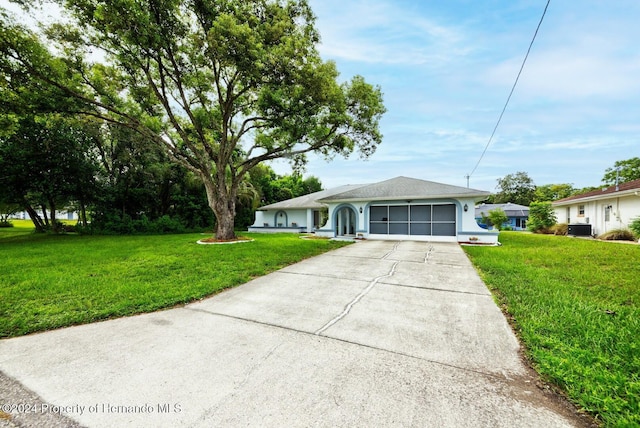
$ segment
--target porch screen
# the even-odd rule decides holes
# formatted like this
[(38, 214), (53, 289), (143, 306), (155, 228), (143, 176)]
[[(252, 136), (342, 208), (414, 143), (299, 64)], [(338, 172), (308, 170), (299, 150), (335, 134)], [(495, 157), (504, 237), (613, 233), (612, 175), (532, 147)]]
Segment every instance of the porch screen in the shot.
[(378, 205), (370, 207), (369, 230), (370, 234), (404, 235), (452, 236), (456, 236), (456, 210), (454, 204), (421, 204), (417, 205)]

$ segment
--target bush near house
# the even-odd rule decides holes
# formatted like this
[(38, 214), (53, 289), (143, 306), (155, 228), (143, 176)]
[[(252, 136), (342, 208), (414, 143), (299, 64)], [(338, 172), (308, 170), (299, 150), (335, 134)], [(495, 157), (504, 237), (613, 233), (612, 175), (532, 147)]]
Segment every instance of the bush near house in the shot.
[(557, 223), (557, 219), (555, 215), (554, 211), (550, 202), (532, 202), (529, 206), (529, 218), (527, 224), (529, 230), (535, 233), (551, 233), (551, 227)]
[(604, 240), (612, 240), (631, 241), (635, 241), (635, 236), (633, 232), (628, 229), (613, 229), (602, 234), (597, 237), (597, 239)]
[(640, 238), (640, 217), (636, 217), (638, 218), (633, 219), (629, 226), (629, 230), (630, 228), (635, 234), (637, 238)]
[(544, 378), (565, 392), (571, 400), (593, 415), (607, 427), (640, 427), (640, 309), (640, 281), (639, 246), (608, 243), (592, 240), (573, 239), (557, 236), (503, 232), (499, 237), (503, 245), (499, 247), (464, 247), (482, 277), (510, 319), (532, 365)]
[(502, 209), (498, 208), (497, 209), (489, 210), (487, 216), (483, 211), (481, 214), (481, 218), (480, 223), (487, 226), (489, 228), (494, 227), (499, 230), (505, 230), (504, 223), (507, 223), (509, 219), (505, 212)]
[(492, 224), (499, 230), (504, 230), (504, 224), (508, 222), (509, 218), (503, 210), (499, 208), (489, 211), (489, 215), (488, 217)]
[(554, 235), (558, 235), (567, 236), (568, 234), (568, 223), (560, 223), (553, 226), (552, 226), (550, 230)]

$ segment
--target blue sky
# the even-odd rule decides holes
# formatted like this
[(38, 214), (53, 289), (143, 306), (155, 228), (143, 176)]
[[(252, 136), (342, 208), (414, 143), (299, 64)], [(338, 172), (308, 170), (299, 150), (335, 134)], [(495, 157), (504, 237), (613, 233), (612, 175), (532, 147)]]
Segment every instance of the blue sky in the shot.
[[(485, 147), (508, 95), (545, 6), (547, 0), (414, 0), (310, 0), (322, 38), (319, 49), (324, 59), (336, 61), (342, 80), (360, 73), (369, 82), (381, 86), (388, 111), (381, 122), (383, 143), (369, 160), (363, 161), (354, 155), (349, 160), (337, 159), (331, 162), (312, 157), (305, 174), (317, 176), (327, 188), (343, 184), (375, 182), (401, 175), (463, 186)], [(640, 156), (640, 3), (636, 0), (596, 1), (552, 0), (520, 80), (491, 146), (470, 180), (470, 187), (494, 192), (497, 179), (518, 171), (526, 171), (537, 185), (572, 182), (577, 188), (599, 185), (605, 170), (619, 160)], [(289, 173), (288, 164), (274, 164), (277, 173)]]
[[(359, 73), (369, 82), (381, 86), (388, 111), (381, 122), (383, 143), (369, 160), (363, 161), (356, 154), (347, 160), (337, 158), (330, 162), (311, 156), (305, 175), (316, 175), (326, 188), (347, 184), (375, 182), (402, 175), (466, 187), (465, 176), (473, 170), (489, 138), (503, 107), (545, 6), (545, 0), (310, 0), (322, 39), (319, 49), (323, 58), (335, 61), (344, 81)], [(470, 187), (494, 192), (497, 179), (519, 171), (526, 171), (536, 184), (571, 183), (578, 188), (599, 185), (605, 170), (619, 160), (640, 156), (640, 0), (552, 0), (515, 92), (489, 149), (470, 180)], [(285, 161), (272, 164), (277, 173), (288, 174), (292, 170)]]

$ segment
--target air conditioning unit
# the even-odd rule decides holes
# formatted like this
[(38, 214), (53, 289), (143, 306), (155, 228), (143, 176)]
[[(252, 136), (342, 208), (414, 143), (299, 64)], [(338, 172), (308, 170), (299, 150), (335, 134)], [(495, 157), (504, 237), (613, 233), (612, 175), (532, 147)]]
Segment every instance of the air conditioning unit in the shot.
[(571, 224), (569, 225), (568, 226), (568, 235), (573, 236), (592, 236), (592, 225), (590, 224)]

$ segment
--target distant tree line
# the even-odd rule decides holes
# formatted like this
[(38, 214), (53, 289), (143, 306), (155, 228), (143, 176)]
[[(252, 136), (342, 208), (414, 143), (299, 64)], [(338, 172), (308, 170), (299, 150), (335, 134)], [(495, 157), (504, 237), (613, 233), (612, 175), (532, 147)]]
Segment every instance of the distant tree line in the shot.
[(535, 202), (550, 202), (602, 188), (635, 180), (640, 179), (640, 158), (636, 157), (615, 162), (614, 166), (606, 169), (601, 181), (604, 185), (584, 188), (575, 188), (571, 183), (549, 184), (537, 186), (527, 173), (522, 171), (497, 179), (496, 193), (490, 196), (485, 202), (494, 204), (513, 203), (528, 206)]
[[(56, 221), (56, 213), (62, 210), (73, 210), (79, 214), (78, 229), (88, 233), (128, 234), (178, 232), (214, 228), (215, 219), (208, 204), (204, 185), (192, 172), (170, 160), (165, 150), (125, 127), (94, 119), (64, 117), (58, 114), (38, 115), (24, 114), (5, 118), (0, 137), (0, 220), (7, 224), (9, 214), (25, 210), (33, 221), (37, 231), (62, 231), (68, 226)], [(280, 176), (267, 164), (255, 167), (241, 185), (237, 200), (236, 226), (242, 229), (253, 223), (255, 209), (259, 206), (321, 190), (322, 183), (315, 177), (304, 178), (298, 173)]]

